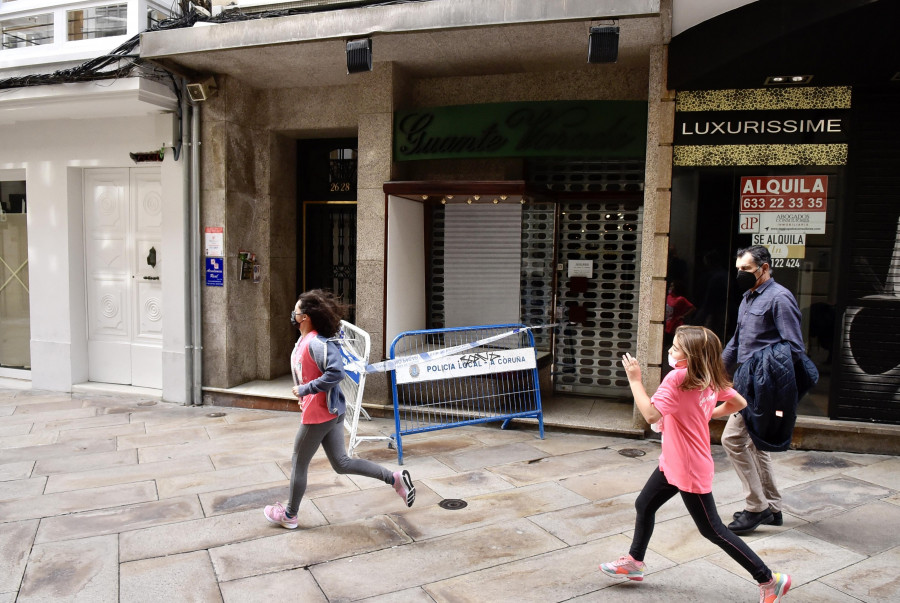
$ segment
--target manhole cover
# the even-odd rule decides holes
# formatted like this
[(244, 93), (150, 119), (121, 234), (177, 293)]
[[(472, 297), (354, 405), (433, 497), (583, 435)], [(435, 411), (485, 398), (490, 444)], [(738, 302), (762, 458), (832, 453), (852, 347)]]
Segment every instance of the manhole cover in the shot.
[(156, 401), (150, 400), (151, 401), (146, 401), (138, 403), (138, 406), (152, 406), (157, 404)]
[(439, 502), (440, 507), (446, 510), (459, 510), (467, 507), (467, 503), (463, 500), (459, 499), (445, 499)]
[(643, 456), (647, 453), (644, 451), (639, 449), (629, 448), (619, 450), (619, 454), (626, 457), (633, 458)]
[(213, 412), (215, 413), (210, 413), (206, 415), (207, 417), (214, 418), (222, 417), (226, 416), (226, 413), (222, 412)]

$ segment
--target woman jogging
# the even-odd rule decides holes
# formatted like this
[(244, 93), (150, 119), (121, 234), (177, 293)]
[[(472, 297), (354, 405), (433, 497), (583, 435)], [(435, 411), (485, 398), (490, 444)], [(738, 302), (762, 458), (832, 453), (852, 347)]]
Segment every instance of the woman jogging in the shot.
[[(696, 326), (681, 326), (676, 329), (674, 340), (668, 354), (668, 361), (674, 370), (667, 375), (651, 399), (641, 383), (641, 372), (637, 361), (629, 354), (623, 355), (623, 363), (637, 407), (651, 426), (661, 421), (662, 449), (658, 466), (649, 478), (635, 503), (637, 514), (633, 540), (629, 553), (616, 561), (602, 564), (599, 568), (608, 575), (641, 582), (645, 569), (644, 556), (655, 525), (655, 514), (663, 504), (679, 493), (701, 534), (722, 549), (750, 573), (760, 585), (760, 603), (778, 603), (791, 586), (791, 576), (778, 573), (773, 574), (760, 558), (737, 536), (725, 527), (720, 518), (711, 492), (714, 468), (710, 445), (709, 420), (736, 412), (746, 406), (746, 400), (731, 387), (721, 358), (722, 348), (719, 339), (707, 328)], [(717, 401), (725, 402), (716, 408)]]
[(279, 503), (265, 507), (264, 514), (269, 521), (290, 529), (298, 527), (297, 512), (306, 488), (308, 467), (320, 443), (336, 473), (361, 475), (379, 479), (392, 486), (410, 508), (415, 500), (415, 489), (408, 471), (394, 472), (367, 460), (350, 458), (346, 453), (343, 424), (346, 402), (339, 385), (345, 375), (338, 345), (331, 338), (337, 334), (345, 309), (331, 293), (319, 289), (306, 292), (299, 297), (291, 317), (291, 324), (300, 330), (300, 336), (291, 355), (291, 368), (294, 381), (293, 394), (298, 397), (302, 415), (293, 450), (289, 501), (286, 507)]

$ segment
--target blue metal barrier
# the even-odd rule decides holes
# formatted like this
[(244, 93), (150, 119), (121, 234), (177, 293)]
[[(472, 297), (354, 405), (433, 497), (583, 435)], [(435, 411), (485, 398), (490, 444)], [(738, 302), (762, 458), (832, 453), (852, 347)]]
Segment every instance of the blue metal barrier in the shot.
[[(395, 420), (395, 439), (399, 464), (403, 464), (402, 436), (453, 427), (503, 420), (502, 428), (506, 428), (510, 421), (517, 418), (533, 418), (538, 421), (540, 437), (544, 437), (543, 417), (533, 335), (524, 325), (505, 324), (411, 331), (399, 334), (390, 345), (390, 359), (419, 356), (420, 361), (413, 363), (406, 362), (390, 372)], [(454, 355), (442, 355), (437, 351), (467, 344), (474, 346)], [(496, 338), (508, 332), (508, 336)]]

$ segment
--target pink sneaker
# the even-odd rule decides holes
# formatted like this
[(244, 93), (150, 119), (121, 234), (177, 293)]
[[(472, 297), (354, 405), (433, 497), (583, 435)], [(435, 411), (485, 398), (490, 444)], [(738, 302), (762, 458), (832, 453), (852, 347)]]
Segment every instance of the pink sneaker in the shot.
[(404, 499), (407, 507), (411, 507), (413, 505), (415, 498), (415, 487), (412, 482), (410, 474), (406, 469), (401, 472), (393, 472), (393, 486), (398, 495)]
[(288, 529), (294, 529), (298, 527), (298, 520), (297, 516), (290, 518), (287, 517), (286, 510), (280, 502), (276, 502), (274, 505), (266, 506), (264, 509), (264, 515), (269, 522), (278, 524)]
[(635, 560), (630, 554), (619, 558), (616, 562), (604, 563), (600, 565), (600, 570), (613, 577), (624, 577), (634, 581), (642, 581), (644, 572), (646, 567), (644, 562)]
[(760, 603), (780, 603), (783, 595), (787, 593), (791, 585), (791, 579), (788, 574), (774, 573), (772, 579), (768, 582), (759, 585), (760, 589)]

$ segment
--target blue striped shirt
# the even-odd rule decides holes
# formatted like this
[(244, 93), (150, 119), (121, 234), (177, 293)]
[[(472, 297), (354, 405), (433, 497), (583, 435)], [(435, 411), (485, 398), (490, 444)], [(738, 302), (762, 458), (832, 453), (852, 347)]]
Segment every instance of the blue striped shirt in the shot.
[(795, 361), (805, 351), (801, 327), (801, 314), (797, 303), (790, 291), (770, 278), (755, 290), (744, 293), (738, 312), (737, 329), (723, 351), (723, 359), (726, 367), (730, 370), (737, 364), (745, 363), (755, 352), (768, 346), (784, 341), (789, 344)]

